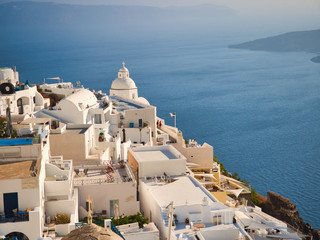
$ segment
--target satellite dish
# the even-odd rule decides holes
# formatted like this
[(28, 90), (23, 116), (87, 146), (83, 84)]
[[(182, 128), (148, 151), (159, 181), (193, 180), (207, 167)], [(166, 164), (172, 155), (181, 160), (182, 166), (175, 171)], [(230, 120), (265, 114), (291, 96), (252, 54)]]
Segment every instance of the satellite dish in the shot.
[(15, 92), (14, 85), (10, 83), (2, 83), (0, 86), (0, 92), (3, 94), (13, 94)]

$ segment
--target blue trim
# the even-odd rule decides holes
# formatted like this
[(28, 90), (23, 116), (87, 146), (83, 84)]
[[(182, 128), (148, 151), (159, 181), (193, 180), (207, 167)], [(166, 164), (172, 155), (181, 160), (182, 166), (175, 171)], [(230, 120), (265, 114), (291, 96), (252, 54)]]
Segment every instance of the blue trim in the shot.
[(117, 228), (113, 223), (111, 220), (111, 230), (117, 234), (123, 239), (125, 240), (125, 239)]

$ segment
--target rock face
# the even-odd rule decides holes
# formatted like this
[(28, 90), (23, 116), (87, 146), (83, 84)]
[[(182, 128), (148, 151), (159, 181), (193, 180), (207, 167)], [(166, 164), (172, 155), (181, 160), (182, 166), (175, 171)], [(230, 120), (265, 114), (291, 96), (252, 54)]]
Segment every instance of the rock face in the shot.
[(305, 223), (300, 216), (298, 211), (296, 207), (290, 200), (285, 198), (278, 194), (269, 191), (267, 194), (268, 196), (267, 201), (261, 203), (262, 210), (268, 214), (287, 223), (293, 227), (306, 235), (313, 236), (313, 240), (320, 240), (320, 231), (312, 227), (311, 227), (309, 223)]

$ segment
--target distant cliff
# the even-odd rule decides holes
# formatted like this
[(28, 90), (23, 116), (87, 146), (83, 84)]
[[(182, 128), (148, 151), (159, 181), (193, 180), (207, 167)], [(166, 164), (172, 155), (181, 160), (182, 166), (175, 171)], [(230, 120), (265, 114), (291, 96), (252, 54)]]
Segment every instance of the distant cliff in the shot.
[[(259, 39), (253, 41), (245, 42), (240, 44), (230, 45), (229, 48), (234, 48), (254, 50), (271, 51), (282, 52), (297, 51), (301, 51), (313, 53), (320, 53), (320, 29), (316, 30), (291, 32), (275, 36)], [(313, 58), (312, 61), (318, 63), (320, 62), (319, 57)]]
[(316, 63), (320, 63), (320, 56), (319, 56), (312, 58), (311, 61)]
[(300, 216), (298, 211), (296, 207), (290, 200), (285, 198), (278, 194), (269, 191), (267, 195), (268, 195), (267, 201), (261, 203), (262, 210), (268, 214), (287, 223), (296, 229), (309, 236), (313, 236), (313, 240), (320, 240), (320, 231), (312, 227), (309, 223), (305, 223)]
[(315, 53), (320, 52), (320, 29), (316, 30), (306, 31), (291, 32), (271, 37), (264, 38), (239, 44), (231, 45), (228, 47), (233, 48), (238, 48), (254, 50), (275, 51), (283, 51), (281, 52), (290, 51), (298, 51), (313, 52)]

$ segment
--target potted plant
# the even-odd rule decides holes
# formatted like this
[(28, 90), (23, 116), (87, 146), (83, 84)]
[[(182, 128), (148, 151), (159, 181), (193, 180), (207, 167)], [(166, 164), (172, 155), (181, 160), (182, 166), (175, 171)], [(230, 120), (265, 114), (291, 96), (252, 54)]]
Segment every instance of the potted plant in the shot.
[(103, 142), (104, 140), (104, 133), (102, 132), (100, 132), (99, 137), (99, 142)]

